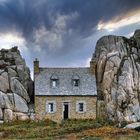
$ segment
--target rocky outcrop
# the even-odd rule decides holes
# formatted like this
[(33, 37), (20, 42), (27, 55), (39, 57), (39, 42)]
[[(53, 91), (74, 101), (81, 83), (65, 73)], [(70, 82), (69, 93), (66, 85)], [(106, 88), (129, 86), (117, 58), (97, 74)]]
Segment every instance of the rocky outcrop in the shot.
[(115, 120), (120, 122), (123, 121), (134, 122), (140, 120), (140, 30), (136, 30), (134, 34), (134, 36), (129, 39), (125, 37), (119, 36), (113, 36), (111, 35), (102, 37), (97, 43), (94, 58), (96, 61), (96, 76), (97, 92), (98, 96), (97, 109), (97, 116), (101, 117), (105, 116), (111, 119), (111, 120)]
[(124, 128), (131, 129), (135, 129), (139, 127), (140, 127), (140, 122), (134, 122), (136, 123), (132, 123), (125, 126)]
[(14, 119), (24, 120), (29, 118), (28, 114), (31, 112), (28, 112), (32, 109), (28, 108), (33, 104), (33, 83), (30, 76), (30, 72), (28, 67), (26, 66), (25, 61), (21, 56), (19, 51), (17, 47), (14, 47), (10, 49), (4, 49), (0, 50), (0, 120), (9, 121), (16, 120)]

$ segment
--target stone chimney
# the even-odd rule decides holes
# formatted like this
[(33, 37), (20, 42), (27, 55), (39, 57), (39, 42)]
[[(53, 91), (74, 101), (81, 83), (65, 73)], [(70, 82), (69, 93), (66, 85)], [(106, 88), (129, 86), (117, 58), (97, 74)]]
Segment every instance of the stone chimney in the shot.
[(95, 71), (96, 63), (94, 57), (94, 53), (93, 56), (90, 62), (90, 73), (93, 75), (95, 75)]
[(36, 58), (34, 62), (34, 75), (38, 75), (39, 73), (39, 60)]

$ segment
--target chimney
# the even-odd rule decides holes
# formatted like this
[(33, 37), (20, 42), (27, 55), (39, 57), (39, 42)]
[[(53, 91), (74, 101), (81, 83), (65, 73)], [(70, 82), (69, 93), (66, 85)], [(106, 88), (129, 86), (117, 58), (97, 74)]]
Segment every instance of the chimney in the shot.
[(90, 73), (93, 75), (95, 75), (95, 71), (96, 63), (94, 56), (94, 53), (93, 56), (90, 62)]
[(39, 62), (37, 58), (36, 58), (34, 62), (34, 76), (39, 74)]

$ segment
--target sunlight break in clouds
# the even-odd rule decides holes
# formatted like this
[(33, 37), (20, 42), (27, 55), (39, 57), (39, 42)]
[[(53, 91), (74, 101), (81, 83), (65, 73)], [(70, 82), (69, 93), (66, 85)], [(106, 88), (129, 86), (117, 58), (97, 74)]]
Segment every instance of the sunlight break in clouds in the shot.
[(4, 33), (2, 34), (1, 32), (0, 37), (0, 49), (4, 48), (7, 49), (12, 48), (10, 47), (18, 46), (20, 50), (27, 50), (26, 46), (26, 42), (25, 39), (16, 33)]
[(102, 30), (102, 29), (106, 30), (110, 32), (118, 29), (125, 26), (131, 25), (136, 23), (140, 23), (140, 10), (135, 10), (137, 11), (132, 11), (122, 16), (117, 17), (108, 22), (104, 22), (100, 21), (97, 26), (97, 30)]

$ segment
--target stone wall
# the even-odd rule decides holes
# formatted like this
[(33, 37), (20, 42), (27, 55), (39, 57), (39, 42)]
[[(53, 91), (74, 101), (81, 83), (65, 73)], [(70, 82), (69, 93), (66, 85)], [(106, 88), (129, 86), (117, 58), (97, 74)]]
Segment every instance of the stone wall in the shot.
[[(36, 118), (40, 119), (44, 119), (45, 118), (50, 119), (57, 122), (61, 122), (63, 119), (63, 104), (64, 102), (68, 102), (69, 104), (69, 118), (72, 119), (87, 119), (92, 118), (90, 119), (96, 118), (96, 97), (94, 96), (35, 96), (35, 108)], [(56, 112), (54, 113), (48, 114), (46, 111), (46, 101), (55, 101), (56, 103)], [(76, 112), (76, 101), (85, 101), (86, 103), (86, 112), (84, 113), (80, 113)]]

